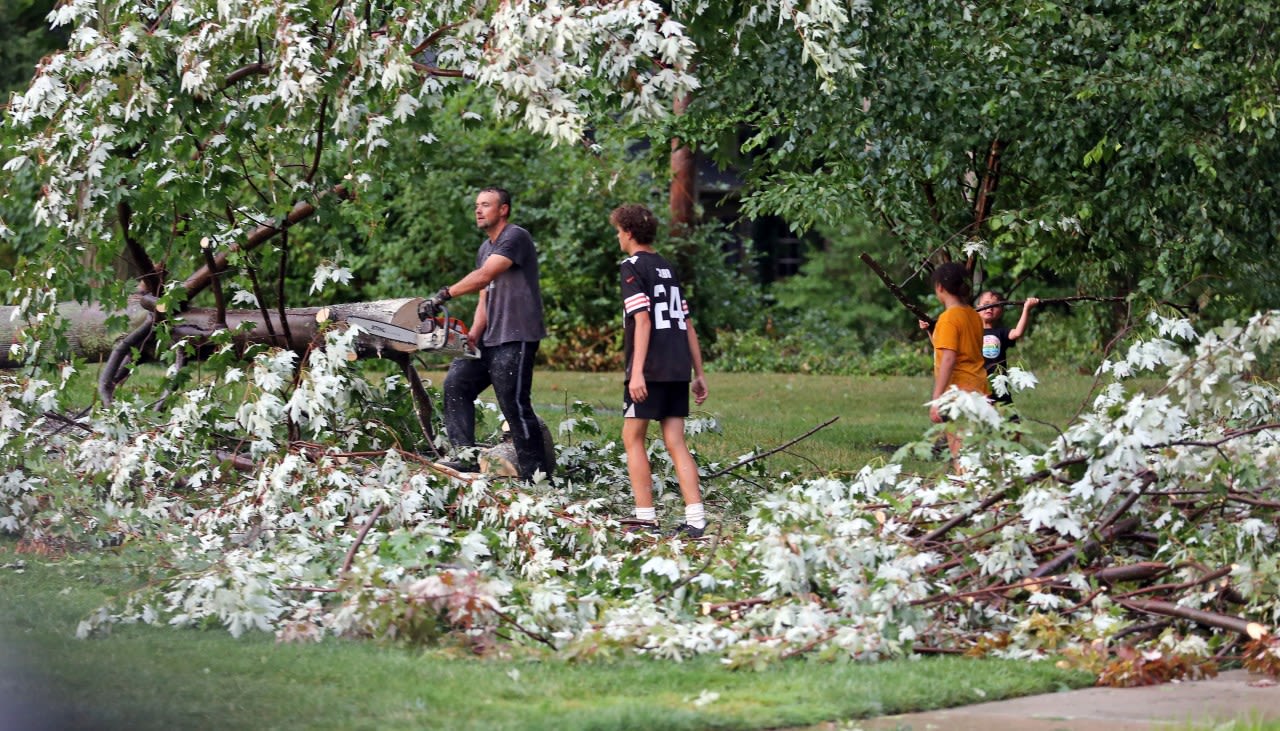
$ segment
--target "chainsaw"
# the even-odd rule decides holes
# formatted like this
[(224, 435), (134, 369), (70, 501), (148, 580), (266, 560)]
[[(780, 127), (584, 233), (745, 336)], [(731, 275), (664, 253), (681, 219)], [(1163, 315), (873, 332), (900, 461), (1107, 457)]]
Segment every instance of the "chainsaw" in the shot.
[(446, 308), (440, 316), (423, 320), (416, 330), (390, 323), (352, 315), (345, 318), (346, 323), (358, 327), (362, 334), (374, 338), (373, 347), (380, 348), (379, 340), (386, 341), (390, 349), (405, 352), (440, 353), (455, 357), (476, 358), (480, 356), (478, 348), (471, 342), (466, 326), (459, 318), (450, 318)]

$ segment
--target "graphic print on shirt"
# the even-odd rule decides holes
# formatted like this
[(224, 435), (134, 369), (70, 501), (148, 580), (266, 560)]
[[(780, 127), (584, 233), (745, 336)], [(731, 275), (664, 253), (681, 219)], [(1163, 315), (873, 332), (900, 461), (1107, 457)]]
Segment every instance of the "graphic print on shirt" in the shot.
[(1001, 351), (1001, 340), (999, 335), (988, 333), (983, 335), (982, 348), (983, 359), (992, 360), (999, 358)]

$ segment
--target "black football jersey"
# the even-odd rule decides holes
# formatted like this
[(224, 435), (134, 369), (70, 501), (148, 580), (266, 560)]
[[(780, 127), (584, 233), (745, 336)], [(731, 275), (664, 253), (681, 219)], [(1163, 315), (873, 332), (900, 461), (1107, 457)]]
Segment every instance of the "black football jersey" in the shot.
[(653, 252), (639, 252), (621, 262), (621, 291), (623, 300), (626, 377), (630, 378), (633, 361), (635, 329), (635, 314), (642, 311), (649, 312), (651, 327), (649, 346), (643, 372), (646, 380), (656, 382), (687, 382), (691, 380), (692, 358), (689, 346), (687, 317), (689, 310), (673, 267), (665, 258)]

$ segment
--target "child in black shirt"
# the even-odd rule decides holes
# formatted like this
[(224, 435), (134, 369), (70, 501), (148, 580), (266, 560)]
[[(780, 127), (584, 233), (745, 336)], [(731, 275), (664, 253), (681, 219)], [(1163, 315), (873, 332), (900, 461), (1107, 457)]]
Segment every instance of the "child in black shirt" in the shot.
[[(984, 325), (982, 348), (985, 367), (989, 378), (1004, 374), (1007, 368), (1007, 350), (1015, 345), (1015, 341), (1025, 334), (1029, 321), (1030, 309), (1040, 302), (1038, 298), (1028, 297), (1024, 302), (1021, 315), (1015, 327), (1011, 329), (1001, 326), (1003, 308), (990, 306), (1003, 301), (1003, 296), (993, 291), (985, 291), (978, 298), (976, 306)], [(1012, 405), (1012, 398), (1008, 388), (1001, 394), (993, 386), (992, 391), (995, 402), (1007, 405)]]
[(628, 256), (620, 265), (624, 317), (625, 369), (623, 441), (636, 509), (634, 520), (623, 521), (629, 529), (656, 532), (657, 524), (652, 492), (652, 474), (645, 444), (649, 420), (659, 420), (665, 445), (672, 458), (685, 507), (685, 522), (675, 530), (691, 538), (701, 538), (706, 526), (705, 511), (700, 492), (697, 466), (684, 440), (684, 419), (688, 416), (690, 390), (697, 405), (705, 401), (708, 394), (698, 339), (673, 266), (655, 251), (652, 245), (658, 226), (655, 215), (644, 206), (630, 205), (617, 208), (609, 215), (621, 248)]

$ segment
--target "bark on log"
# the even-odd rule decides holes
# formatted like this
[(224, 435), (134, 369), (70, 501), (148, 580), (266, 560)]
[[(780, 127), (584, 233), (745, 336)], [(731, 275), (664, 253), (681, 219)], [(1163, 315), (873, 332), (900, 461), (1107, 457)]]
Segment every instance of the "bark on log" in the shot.
[[(321, 328), (316, 316), (323, 308), (328, 310), (329, 320), (345, 322), (348, 317), (357, 316), (402, 327), (416, 332), (419, 324), (417, 313), (418, 297), (369, 302), (343, 303), (320, 307), (291, 308), (286, 311), (292, 339), (284, 344), (278, 313), (255, 310), (227, 310), (226, 326), (232, 330), (246, 324), (246, 330), (235, 338), (242, 344), (266, 344), (286, 347), (299, 353), (305, 353), (317, 339)], [(138, 298), (133, 298), (124, 311), (107, 312), (98, 304), (65, 303), (58, 306), (59, 314), (69, 322), (68, 338), (72, 355), (93, 362), (100, 362), (108, 356), (120, 338), (143, 325), (150, 314)], [(177, 335), (194, 338), (199, 346), (204, 338), (220, 329), (216, 308), (192, 308), (171, 319)], [(363, 333), (357, 341), (361, 357), (377, 357), (388, 351), (412, 351), (412, 347)], [(0, 308), (0, 337), (6, 345), (18, 342), (25, 323), (16, 318), (16, 307), (4, 306)], [(0, 354), (0, 368), (15, 368), (21, 365), (6, 346)], [(108, 327), (108, 319), (121, 314), (127, 327)], [(274, 334), (267, 326), (268, 318), (274, 327)]]
[[(507, 435), (504, 439), (497, 444), (482, 450), (478, 458), (480, 472), (500, 477), (519, 477), (518, 458), (514, 443)], [(538, 423), (543, 441), (543, 459), (548, 468), (555, 472), (556, 456), (553, 437), (547, 424), (539, 416)]]
[(1117, 603), (1133, 610), (1146, 613), (1185, 619), (1204, 625), (1238, 633), (1256, 639), (1270, 633), (1265, 625), (1242, 618), (1204, 610), (1181, 606), (1170, 602), (1154, 600), (1117, 600)]
[[(404, 298), (391, 300), (335, 304), (323, 307), (286, 308), (287, 329), (283, 326), (278, 312), (267, 312), (265, 316), (262, 310), (227, 310), (226, 315), (226, 326), (233, 330), (243, 326), (246, 330), (236, 336), (236, 340), (244, 344), (272, 344), (285, 347), (301, 354), (318, 342), (322, 324), (316, 319), (321, 312), (327, 310), (328, 320), (341, 323), (352, 317), (358, 317), (403, 328), (416, 333), (420, 322), (417, 317), (418, 298)], [(180, 323), (191, 329), (183, 332), (211, 334), (219, 329), (216, 308), (190, 308), (173, 319), (175, 324)], [(377, 337), (365, 331), (358, 337), (357, 343), (361, 357), (378, 357), (385, 352), (408, 352), (414, 350), (414, 346)], [(286, 331), (290, 339), (284, 343)]]
[[(99, 362), (105, 358), (116, 342), (128, 332), (135, 330), (147, 320), (149, 314), (133, 298), (124, 311), (107, 312), (98, 304), (63, 303), (58, 306), (59, 315), (68, 321), (69, 327), (66, 335), (73, 354), (92, 362)], [(21, 342), (21, 332), (28, 324), (18, 317), (17, 308), (12, 306), (0, 306), (0, 341), (3, 345), (3, 350), (0, 354), (0, 368), (16, 368), (21, 366), (21, 360), (13, 358), (9, 346)], [(108, 319), (114, 315), (121, 315), (126, 319), (121, 323), (108, 327)]]
[(1132, 564), (1106, 567), (1093, 572), (1093, 577), (1100, 581), (1110, 584), (1125, 582), (1151, 579), (1162, 575), (1172, 570), (1169, 565), (1159, 562), (1141, 562)]

